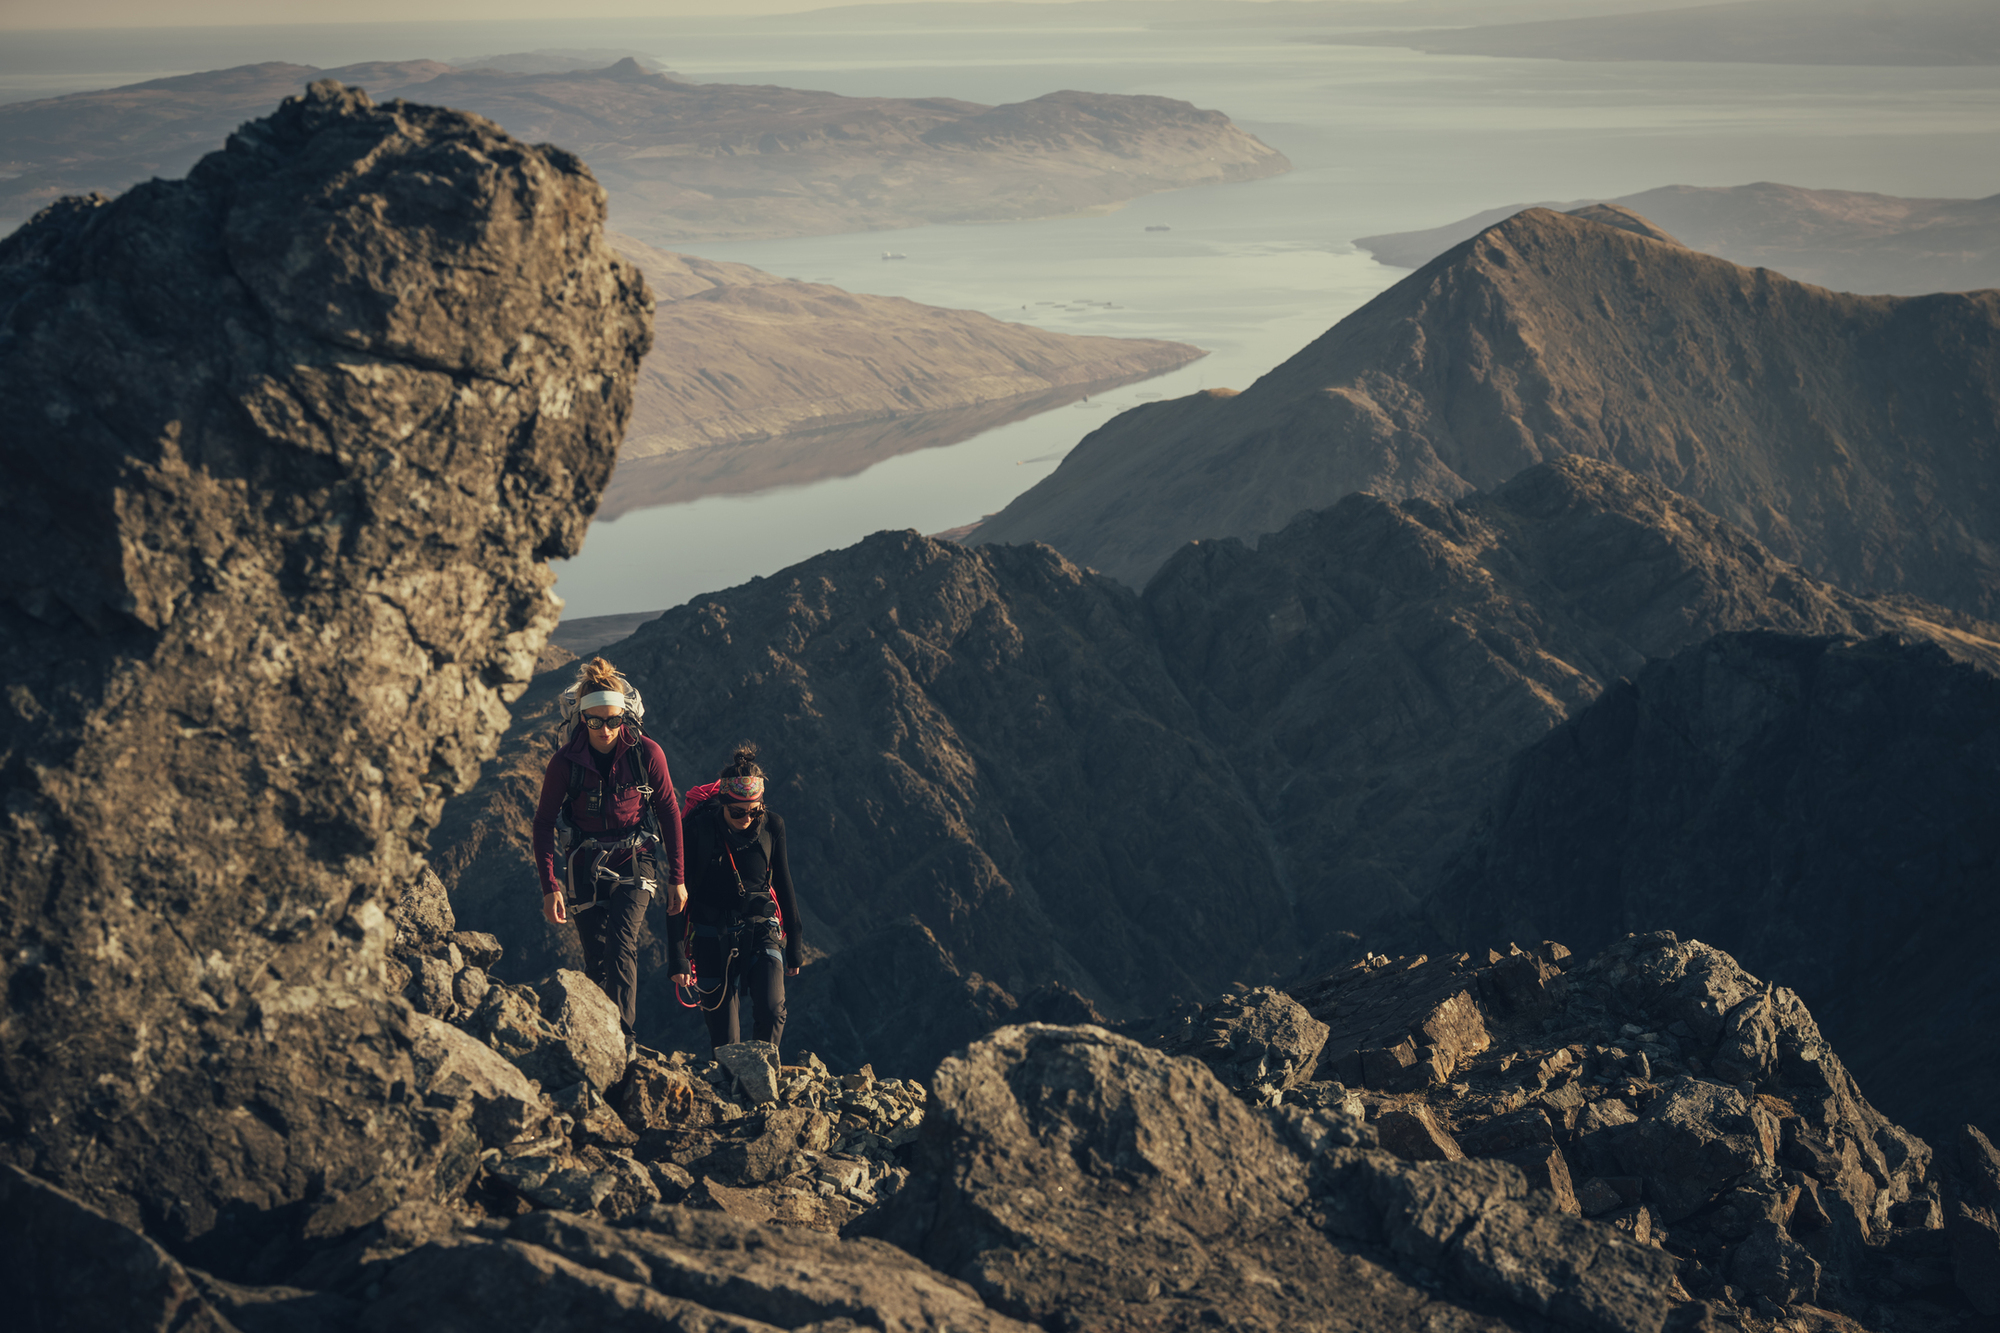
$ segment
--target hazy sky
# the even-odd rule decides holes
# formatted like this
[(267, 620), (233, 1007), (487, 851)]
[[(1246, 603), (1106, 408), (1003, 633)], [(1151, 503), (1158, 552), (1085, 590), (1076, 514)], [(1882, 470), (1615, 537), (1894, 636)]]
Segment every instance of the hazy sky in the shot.
[[(529, 20), (557, 18), (670, 18), (707, 15), (795, 12), (829, 7), (841, 0), (574, 0), (567, 4), (551, 4), (549, 0), (344, 0), (332, 9), (322, 0), (61, 0), (0, 0), (0, 28), (37, 28), (143, 27), (288, 23)], [(927, 0), (865, 0), (869, 3), (919, 3)], [(1060, 3), (1064, 0), (1017, 0), (1022, 3)]]

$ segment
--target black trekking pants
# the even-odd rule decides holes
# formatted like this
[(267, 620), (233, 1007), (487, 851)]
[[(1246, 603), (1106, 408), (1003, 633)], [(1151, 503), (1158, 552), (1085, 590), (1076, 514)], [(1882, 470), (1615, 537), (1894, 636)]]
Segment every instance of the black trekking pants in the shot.
[(604, 904), (574, 912), (583, 951), (586, 975), (606, 993), (618, 1008), (624, 1030), (629, 1034), (635, 1026), (640, 934), (652, 895), (634, 885), (621, 885)]
[(697, 995), (713, 1048), (743, 1040), (742, 1009), (746, 999), (754, 1006), (754, 1039), (780, 1045), (786, 1020), (783, 955), (760, 934), (747, 933), (720, 937), (697, 935), (692, 939)]

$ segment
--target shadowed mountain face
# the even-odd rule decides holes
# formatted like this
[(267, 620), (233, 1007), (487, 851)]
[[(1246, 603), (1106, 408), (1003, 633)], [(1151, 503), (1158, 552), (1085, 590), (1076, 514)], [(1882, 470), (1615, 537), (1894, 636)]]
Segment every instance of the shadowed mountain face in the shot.
[[(1195, 543), (1168, 563), (1141, 598), (1040, 548), (975, 549), (890, 533), (669, 612), (603, 652), (669, 711), (656, 731), (683, 786), (706, 780), (741, 737), (761, 741), (790, 834), (809, 942), (831, 956), (807, 969), (792, 1007), (800, 1044), (832, 1056), (864, 1055), (884, 1071), (918, 1068), (1051, 985), (1073, 988), (1114, 1016), (1158, 1010), (1165, 998), (1345, 961), (1359, 929), (1371, 945), (1413, 939), (1413, 916), (1514, 755), (1587, 706), (1613, 681), (1721, 631), (1758, 627), (1855, 637), (1898, 631), (2000, 672), (2000, 649), (1944, 612), (1860, 599), (1818, 583), (1674, 493), (1603, 463), (1569, 457), (1452, 506), (1356, 495), (1249, 548), (1233, 541)], [(540, 925), (527, 848), (532, 799), (556, 736), (533, 722), (563, 681), (549, 676), (522, 702), (502, 767), (446, 813), (435, 853), (462, 920), (500, 935), (528, 974), (563, 957), (561, 937)], [(649, 979), (649, 1023), (667, 1024), (673, 1005), (663, 977)]]
[(1991, 1035), (2000, 1018), (2000, 974), (1990, 945), (2000, 927), (2000, 819), (2000, 682), (1936, 650), (1890, 637), (1853, 645), (1769, 634), (1727, 635), (1646, 667), (1518, 759), (1496, 801), (1492, 820), (1427, 907), (1448, 939), (1532, 938), (1558, 921), (1586, 945), (1670, 921), (1745, 956), (1803, 996), (1888, 1112), (1925, 1133), (1946, 1133), (1972, 1108), (2000, 1105)]
[(1755, 535), (1777, 555), (1855, 590), (1914, 594), (1985, 615), (2000, 604), (2000, 483), (1990, 463), (2000, 444), (2000, 292), (1906, 298), (1848, 296), (1807, 286), (1603, 225), (1536, 209), (1502, 222), (1405, 279), (1239, 395), (1207, 394), (1135, 409), (1088, 436), (1051, 475), (977, 530), (981, 541), (1046, 540), (1078, 561), (1138, 584), (1189, 537), (1258, 535), (1351, 491), (1448, 499), (1498, 483), (1528, 465), (1567, 454), (1601, 458), (1656, 479)]
[(625, 59), (605, 69), (532, 74), (451, 68), (434, 61), (372, 63), (329, 70), (272, 63), (0, 107), (0, 169), (19, 174), (0, 182), (0, 216), (23, 217), (60, 195), (121, 189), (148, 176), (181, 171), (244, 118), (319, 77), (365, 85), (379, 100), (402, 95), (487, 116), (520, 138), (566, 145), (584, 156), (609, 193), (618, 227), (652, 244), (671, 244), (698, 238), (750, 239), (879, 229), (941, 222), (1033, 218), (1111, 206), (1158, 190), (1264, 177), (1290, 169), (1285, 157), (1233, 126), (1225, 115), (1168, 99), (1066, 91), (998, 108), (950, 99), (849, 98), (823, 92), (674, 81)]
[(1732, 187), (1665, 186), (1593, 205), (1578, 201), (1499, 207), (1437, 228), (1357, 238), (1356, 243), (1385, 263), (1414, 269), (1526, 207), (1538, 206), (1603, 220), (1589, 210), (1611, 206), (1649, 219), (1688, 246), (1745, 266), (1773, 268), (1796, 280), (1856, 293), (1906, 294), (2000, 287), (2000, 195), (1979, 199), (1917, 199), (1843, 190), (1815, 190), (1768, 182)]

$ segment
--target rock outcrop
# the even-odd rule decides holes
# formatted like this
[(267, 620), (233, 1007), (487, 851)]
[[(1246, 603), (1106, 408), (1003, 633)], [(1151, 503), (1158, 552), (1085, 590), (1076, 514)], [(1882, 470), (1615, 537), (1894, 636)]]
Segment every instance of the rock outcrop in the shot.
[(1975, 1108), (2000, 1103), (1988, 1035), (2000, 1020), (1996, 965), (1988, 945), (2000, 923), (1991, 887), (2000, 871), (2000, 768), (2000, 682), (1927, 646), (1887, 637), (1856, 644), (1757, 632), (1726, 635), (1647, 666), (1518, 758), (1493, 804), (1493, 817), (1427, 907), (1435, 924), (1453, 941), (1536, 937), (1561, 931), (1585, 949), (1637, 928), (1695, 930), (1799, 991), (1853, 1066), (1866, 1070), (1872, 1094), (1899, 1119), (1940, 1140)]
[[(1564, 1325), (1588, 1319), (1578, 1306), (1616, 1307), (1619, 1281), (1590, 1271), (1593, 1237), (1615, 1231), (1665, 1262), (1645, 1284), (1655, 1305), (1692, 1299), (1670, 1326), (1703, 1328), (1702, 1318), (1805, 1320), (1808, 1327), (1953, 1327), (1989, 1290), (1993, 1246), (1985, 1224), (1997, 1160), (1976, 1129), (1961, 1129), (1957, 1154), (1935, 1158), (1930, 1146), (1874, 1109), (1794, 991), (1760, 981), (1720, 950), (1664, 932), (1627, 937), (1587, 959), (1547, 940), (1529, 949), (1395, 959), (1377, 956), (1278, 994), (1322, 1024), (1313, 1073), (1275, 1098), (1246, 1085), (1237, 1094), (1281, 1117), (1316, 1117), (1339, 1139), (1375, 1144), (1410, 1165), (1387, 1183), (1366, 1155), (1322, 1150), (1315, 1186), (1345, 1179), (1352, 1193), (1327, 1210), (1377, 1208), (1390, 1191), (1455, 1200), (1472, 1228), (1447, 1245), (1444, 1272), (1470, 1288), (1526, 1303)], [(1128, 1030), (1165, 1049), (1184, 1044), (1188, 1029), (1231, 1026), (1242, 1002), (1229, 998)], [(1479, 1267), (1494, 1232), (1504, 1236), (1506, 1281)], [(1496, 1227), (1513, 1200), (1528, 1200), (1540, 1215), (1534, 1224)], [(934, 1125), (951, 1122), (949, 1086), (941, 1069)], [(907, 1199), (937, 1188), (920, 1171)], [(1365, 1234), (1366, 1221), (1346, 1221), (1340, 1234)], [(1537, 1282), (1536, 1266), (1567, 1281)]]
[(1608, 200), (1518, 204), (1485, 211), (1439, 227), (1358, 238), (1354, 242), (1384, 263), (1415, 269), (1494, 224), (1531, 206), (1582, 214), (1591, 208), (1616, 207), (1642, 216), (1688, 246), (1744, 266), (1773, 268), (1789, 277), (1844, 292), (1912, 294), (2000, 287), (2000, 194), (1980, 199), (1908, 198), (1867, 192), (1811, 189), (1771, 182), (1729, 187), (1666, 186)]
[(1239, 395), (1208, 393), (1130, 410), (1084, 439), (1054, 472), (976, 530), (973, 541), (1047, 541), (1073, 559), (1139, 586), (1189, 538), (1256, 537), (1352, 492), (1449, 501), (1566, 454), (1602, 459), (1661, 482), (1758, 538), (1779, 557), (1855, 592), (1911, 594), (1987, 617), (2000, 607), (2000, 503), (1987, 472), (2000, 418), (2000, 291), (1901, 298), (1835, 294), (1585, 220), (1533, 208), (1495, 225), (1397, 284)]
[(5, 1159), (172, 1248), (232, 1272), (252, 1268), (298, 1239), (362, 1226), (403, 1200), (450, 1192), (505, 1116), (432, 1080), (429, 1028), (384, 989), (388, 905), (421, 873), (417, 853), (447, 794), (478, 775), (557, 615), (545, 558), (573, 552), (610, 471), (652, 314), (643, 283), (603, 242), (604, 194), (572, 155), (521, 145), (474, 117), (412, 105), (384, 106), (325, 82), (240, 131), (183, 180), (145, 183), (116, 200), (66, 200), (0, 244), (0, 388), (4, 581), (7, 821), (0, 849), (0, 969), (10, 1002), (0, 1033), (0, 1115)]
[(120, 190), (155, 174), (180, 171), (244, 119), (317, 78), (364, 85), (379, 98), (408, 97), (482, 114), (519, 138), (568, 146), (583, 155), (609, 193), (619, 227), (652, 244), (850, 232), (946, 222), (1046, 217), (1116, 204), (1161, 190), (1265, 177), (1289, 170), (1288, 160), (1217, 113), (1165, 98), (1066, 91), (996, 108), (949, 98), (867, 98), (762, 86), (686, 83), (646, 70), (629, 57), (602, 69), (526, 73), (452, 68), (434, 61), (374, 62), (325, 70), (273, 62), (0, 107), (0, 156), (16, 174), (0, 182), (0, 218), (22, 218), (62, 194)]

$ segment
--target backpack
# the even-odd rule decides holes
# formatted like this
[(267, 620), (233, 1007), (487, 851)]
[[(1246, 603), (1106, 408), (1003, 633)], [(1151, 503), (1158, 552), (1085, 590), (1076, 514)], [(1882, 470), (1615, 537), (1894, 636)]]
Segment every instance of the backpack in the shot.
[[(573, 726), (579, 722), (581, 714), (579, 701), (586, 692), (583, 688), (583, 682), (578, 681), (563, 690), (558, 698), (558, 708), (563, 723)], [(637, 732), (641, 734), (644, 709), (642, 698), (636, 688), (628, 688), (620, 691), (625, 697), (625, 712), (630, 726)]]
[(727, 849), (727, 834), (720, 808), (722, 804), (721, 793), (717, 787), (682, 811), (683, 827), (687, 827), (690, 816), (703, 812), (714, 829), (713, 836), (723, 840), (724, 851), (737, 887), (737, 910), (739, 918), (753, 900), (761, 896), (769, 900), (771, 917), (782, 924), (782, 914), (777, 905), (775, 878), (774, 845), (767, 821), (760, 822), (755, 839), (766, 860), (768, 878), (760, 895), (750, 892)]

